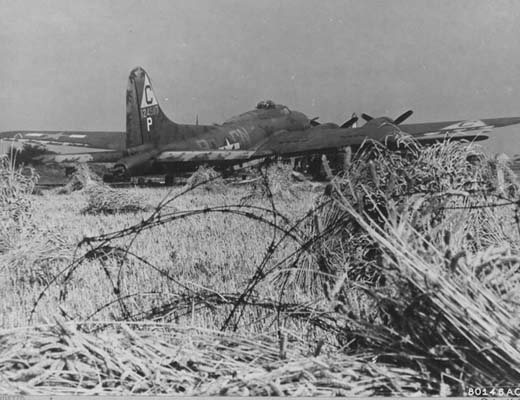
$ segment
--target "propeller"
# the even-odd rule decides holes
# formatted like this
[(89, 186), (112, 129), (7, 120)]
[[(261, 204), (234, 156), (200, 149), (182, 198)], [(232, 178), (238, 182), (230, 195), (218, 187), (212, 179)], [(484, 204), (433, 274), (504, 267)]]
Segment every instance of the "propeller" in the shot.
[(355, 124), (358, 120), (359, 119), (355, 113), (353, 113), (352, 118), (343, 123), (340, 127), (341, 128), (348, 128)]
[[(357, 116), (355, 113), (353, 113), (351, 118), (343, 123), (340, 127), (341, 128), (348, 128), (350, 127), (357, 122), (359, 118)], [(321, 125), (317, 120), (320, 118), (318, 117), (314, 117), (314, 118), (310, 120), (310, 122), (311, 126), (315, 127)]]
[(310, 122), (311, 126), (316, 127), (314, 126), (318, 126), (321, 124), (317, 121), (319, 118), (319, 116), (317, 116), (310, 120)]
[[(408, 110), (396, 118), (393, 122), (395, 125), (399, 125), (400, 124), (410, 117), (413, 113), (413, 110)], [(373, 120), (374, 118), (367, 114), (363, 113), (362, 112), (362, 117), (366, 122)]]
[(362, 113), (361, 116), (366, 122), (370, 121), (374, 118), (369, 115), (365, 113)]
[(395, 124), (398, 125), (405, 121), (407, 119), (413, 114), (413, 110), (408, 110), (402, 114), (397, 118), (394, 121)]

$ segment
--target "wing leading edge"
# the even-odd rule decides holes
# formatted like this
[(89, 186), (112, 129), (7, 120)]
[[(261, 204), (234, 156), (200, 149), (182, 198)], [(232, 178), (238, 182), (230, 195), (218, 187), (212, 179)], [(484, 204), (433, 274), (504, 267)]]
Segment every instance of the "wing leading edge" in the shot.
[(61, 163), (76, 162), (114, 162), (123, 155), (125, 143), (126, 132), (108, 131), (8, 131), (0, 133), (0, 153), (7, 153), (11, 148), (22, 150), (28, 146), (36, 149), (37, 156), (35, 156), (35, 160), (46, 163), (49, 162)]
[(509, 118), (501, 118), (474, 120), (447, 121), (431, 123), (411, 124), (397, 126), (386, 118), (377, 118), (358, 128), (334, 129), (317, 127), (302, 131), (286, 133), (282, 136), (276, 136), (259, 148), (259, 153), (274, 153), (281, 156), (288, 156), (330, 151), (349, 146), (358, 148), (367, 138), (383, 142), (401, 137), (410, 137), (421, 143), (427, 144), (447, 139), (475, 141), (487, 139), (489, 134), (493, 129), (516, 124), (520, 124), (520, 117), (513, 117)]
[(126, 132), (112, 131), (8, 131), (0, 133), (0, 140), (14, 144), (21, 143), (25, 143), (42, 146), (64, 146), (64, 148), (71, 147), (88, 150), (92, 149), (107, 150), (124, 150)]

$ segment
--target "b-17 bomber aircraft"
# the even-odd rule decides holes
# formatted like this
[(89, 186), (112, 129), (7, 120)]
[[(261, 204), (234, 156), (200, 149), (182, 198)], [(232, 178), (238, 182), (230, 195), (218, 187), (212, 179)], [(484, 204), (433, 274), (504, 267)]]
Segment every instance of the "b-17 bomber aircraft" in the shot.
[(72, 165), (79, 163), (107, 163), (113, 166), (109, 179), (122, 180), (131, 176), (138, 176), (152, 174), (165, 174), (169, 177), (177, 173), (194, 170), (202, 164), (213, 165), (220, 169), (260, 158), (255, 156), (255, 150), (277, 133), (295, 130), (304, 130), (310, 127), (310, 121), (304, 114), (273, 103), (272, 101), (260, 102), (255, 109), (231, 118), (220, 125), (196, 125), (177, 124), (166, 117), (159, 105), (148, 76), (142, 68), (136, 68), (130, 73), (126, 95), (127, 106), (126, 115), (126, 132), (104, 131), (12, 131), (0, 133), (0, 139), (18, 149), (23, 145), (34, 155), (31, 159), (34, 163)]
[(195, 170), (199, 165), (210, 165), (222, 170), (244, 165), (268, 158), (285, 158), (333, 152), (349, 146), (356, 150), (368, 139), (380, 141), (390, 145), (395, 144), (400, 138), (411, 137), (420, 143), (430, 143), (448, 138), (458, 140), (484, 140), (493, 128), (520, 123), (520, 117), (454, 121), (414, 124), (401, 124), (413, 113), (409, 110), (394, 120), (387, 117), (374, 118), (362, 113), (365, 124), (360, 127), (353, 127), (357, 120), (356, 115), (340, 126), (330, 123), (321, 125), (315, 119), (310, 120), (306, 115), (270, 101), (260, 102), (255, 109), (231, 118), (220, 125), (194, 125), (178, 124), (170, 120), (161, 110), (148, 75), (141, 67), (131, 70), (127, 89), (126, 132), (89, 132), (13, 131), (0, 133), (0, 139), (15, 144), (27, 144), (39, 147), (33, 158), (34, 162), (70, 165), (83, 162), (96, 163), (109, 163), (112, 167), (106, 180), (125, 180), (132, 176), (164, 174), (168, 184), (176, 174)]

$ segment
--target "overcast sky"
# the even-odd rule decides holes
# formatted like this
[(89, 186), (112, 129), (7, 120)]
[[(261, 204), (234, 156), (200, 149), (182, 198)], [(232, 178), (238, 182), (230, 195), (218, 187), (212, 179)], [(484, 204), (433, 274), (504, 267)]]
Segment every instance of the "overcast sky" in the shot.
[[(509, 116), (520, 116), (520, 0), (479, 1), (357, 0), (103, 0), (0, 0), (0, 81), (1, 131), (15, 129), (125, 130), (125, 89), (129, 71), (138, 64), (147, 70), (164, 112), (177, 122), (194, 123), (197, 113), (201, 123), (219, 122), (251, 108), (261, 99), (272, 99), (324, 121), (344, 122), (353, 111), (394, 117), (410, 107), (416, 112), (409, 122)], [(520, 128), (494, 131), (498, 138), (489, 145), (494, 149), (520, 153), (520, 141), (514, 135)]]

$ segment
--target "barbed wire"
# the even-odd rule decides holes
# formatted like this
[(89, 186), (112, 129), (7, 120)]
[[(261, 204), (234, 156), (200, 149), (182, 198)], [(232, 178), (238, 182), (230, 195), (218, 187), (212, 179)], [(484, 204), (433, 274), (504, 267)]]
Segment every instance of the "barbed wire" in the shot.
[[(221, 327), (222, 330), (237, 330), (246, 308), (257, 305), (259, 300), (252, 300), (257, 286), (288, 263), (291, 269), (297, 269), (303, 254), (307, 253), (316, 256), (312, 246), (325, 241), (343, 227), (350, 217), (346, 214), (340, 217), (320, 231), (311, 235), (300, 228), (316, 214), (328, 207), (333, 207), (338, 200), (327, 188), (321, 202), (294, 222), (278, 210), (265, 167), (261, 171), (265, 194), (269, 207), (241, 203), (215, 206), (189, 210), (167, 211), (168, 207), (181, 197), (192, 191), (213, 181), (219, 177), (213, 177), (186, 188), (174, 195), (171, 190), (167, 193), (147, 218), (129, 227), (100, 235), (85, 237), (77, 244), (72, 262), (60, 271), (48, 282), (34, 302), (30, 315), (32, 319), (41, 300), (53, 285), (60, 283), (59, 302), (67, 299), (68, 285), (76, 271), (87, 261), (98, 260), (104, 273), (108, 280), (115, 299), (99, 307), (87, 317), (88, 320), (114, 304), (118, 304), (123, 317), (131, 320), (137, 318), (149, 318), (153, 313), (148, 312), (132, 313), (126, 304), (126, 300), (141, 295), (137, 293), (131, 294), (122, 293), (122, 271), (128, 260), (132, 258), (182, 289), (186, 298), (195, 299), (209, 298), (209, 302), (232, 307)], [(165, 270), (131, 250), (136, 238), (142, 233), (160, 226), (196, 216), (210, 214), (229, 214), (241, 217), (272, 228), (271, 238), (262, 258), (240, 293), (227, 297), (199, 284), (178, 280)], [(474, 204), (452, 205), (443, 204), (436, 207), (437, 212), (448, 210), (475, 210), (510, 206), (514, 208), (514, 219), (520, 236), (520, 199), (499, 193), (493, 187), (477, 188), (473, 186), (484, 185), (486, 181), (468, 181), (466, 190), (434, 190), (416, 189), (403, 193), (383, 195), (394, 201), (420, 196), (445, 200), (456, 198), (479, 200)], [(285, 274), (276, 299), (265, 300), (276, 313), (277, 326), (282, 326), (282, 314), (287, 312), (289, 306), (283, 300), (288, 286), (289, 274)], [(289, 239), (297, 244), (296, 248), (273, 264), (273, 256)], [(108, 263), (115, 261), (118, 266), (117, 279), (114, 278), (108, 267)], [(378, 207), (377, 191), (369, 193), (368, 200)], [(113, 245), (113, 240), (128, 239), (123, 245)], [(162, 292), (143, 292), (143, 294), (161, 296)], [(199, 290), (192, 289), (198, 285)], [(86, 251), (80, 253), (86, 246)]]

